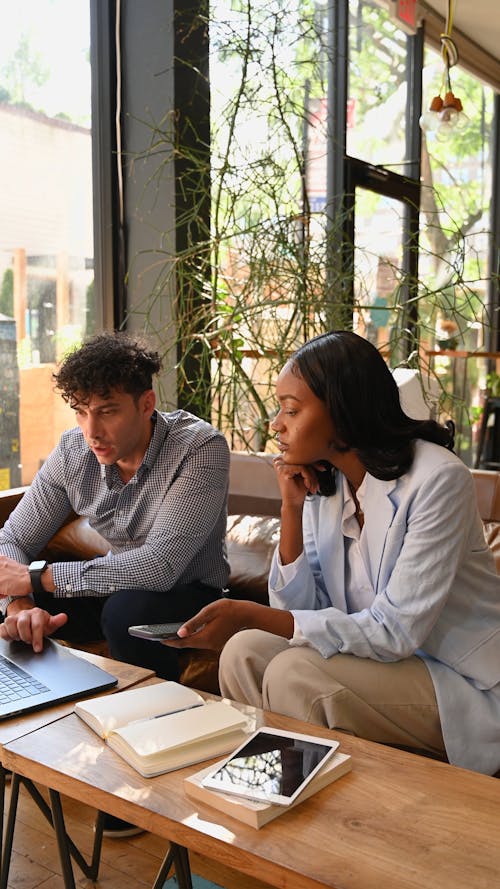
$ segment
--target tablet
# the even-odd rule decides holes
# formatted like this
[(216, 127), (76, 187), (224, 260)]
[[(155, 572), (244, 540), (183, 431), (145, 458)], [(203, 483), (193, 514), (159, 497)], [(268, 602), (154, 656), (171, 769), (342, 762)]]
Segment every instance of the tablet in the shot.
[(257, 730), (227, 758), (215, 766), (202, 782), (203, 786), (223, 792), (282, 805), (289, 805), (297, 798), (317, 772), (337, 750), (339, 742), (333, 740), (265, 727)]

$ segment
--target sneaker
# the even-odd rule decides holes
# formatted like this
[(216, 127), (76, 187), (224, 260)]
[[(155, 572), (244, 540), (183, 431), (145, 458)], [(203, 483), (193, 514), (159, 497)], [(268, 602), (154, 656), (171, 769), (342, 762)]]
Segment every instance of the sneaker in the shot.
[(104, 822), (103, 835), (104, 837), (120, 839), (134, 836), (143, 833), (144, 829), (138, 827), (124, 820), (112, 815), (106, 813), (104, 816)]

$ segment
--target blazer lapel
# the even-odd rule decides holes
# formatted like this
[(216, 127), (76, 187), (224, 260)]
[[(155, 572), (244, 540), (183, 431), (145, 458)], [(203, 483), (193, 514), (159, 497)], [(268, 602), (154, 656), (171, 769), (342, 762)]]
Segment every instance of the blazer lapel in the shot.
[[(342, 531), (343, 499), (343, 490), (339, 490), (335, 496), (320, 498), (320, 507), (318, 523), (317, 540), (320, 560), (320, 564), (325, 564), (335, 565), (335, 571), (331, 573), (329, 592), (333, 605), (341, 610), (346, 612), (345, 581), (345, 560), (344, 539)], [(329, 535), (321, 535), (318, 527), (327, 527), (331, 530)], [(339, 472), (338, 486), (341, 486), (341, 476)]]
[(396, 507), (393, 503), (390, 496), (397, 484), (398, 480), (383, 481), (368, 475), (365, 496), (363, 505), (365, 520), (364, 532), (360, 542), (360, 550), (375, 592), (377, 592), (381, 565), (388, 532), (394, 518)]

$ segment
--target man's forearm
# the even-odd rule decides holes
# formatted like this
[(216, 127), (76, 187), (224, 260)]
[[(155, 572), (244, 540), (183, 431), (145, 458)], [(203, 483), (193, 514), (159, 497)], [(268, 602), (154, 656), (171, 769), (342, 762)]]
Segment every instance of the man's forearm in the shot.
[[(19, 611), (31, 608), (35, 605), (31, 578), (28, 566), (19, 564), (10, 559), (0, 560), (0, 568), (3, 568), (3, 585), (6, 593), (3, 597), (2, 610), (5, 615), (15, 614)], [(49, 565), (41, 576), (41, 582), (43, 589), (47, 592), (53, 592), (55, 588), (51, 569)], [(9, 587), (13, 591), (9, 593)]]

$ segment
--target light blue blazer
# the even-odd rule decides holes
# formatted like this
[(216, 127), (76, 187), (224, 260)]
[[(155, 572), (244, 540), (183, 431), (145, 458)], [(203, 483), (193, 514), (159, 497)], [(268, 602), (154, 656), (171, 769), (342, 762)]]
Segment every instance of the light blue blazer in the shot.
[(367, 474), (364, 501), (364, 526), (359, 548), (372, 586), (373, 600), (369, 608), (347, 614), (344, 581), (345, 559), (342, 529), (343, 487), (340, 479), (334, 497), (314, 496), (306, 500), (303, 517), (304, 551), (295, 563), (292, 577), (283, 585), (275, 552), (270, 574), (269, 591), (271, 605), (291, 610), (305, 638), (326, 658), (341, 652), (390, 663), (415, 654), (425, 660), (434, 684), (449, 762), (491, 775), (500, 769), (500, 578), (496, 573), (493, 557), (485, 541), (471, 473), (457, 457), (443, 447), (418, 440), (411, 470), (398, 480), (382, 481)]

